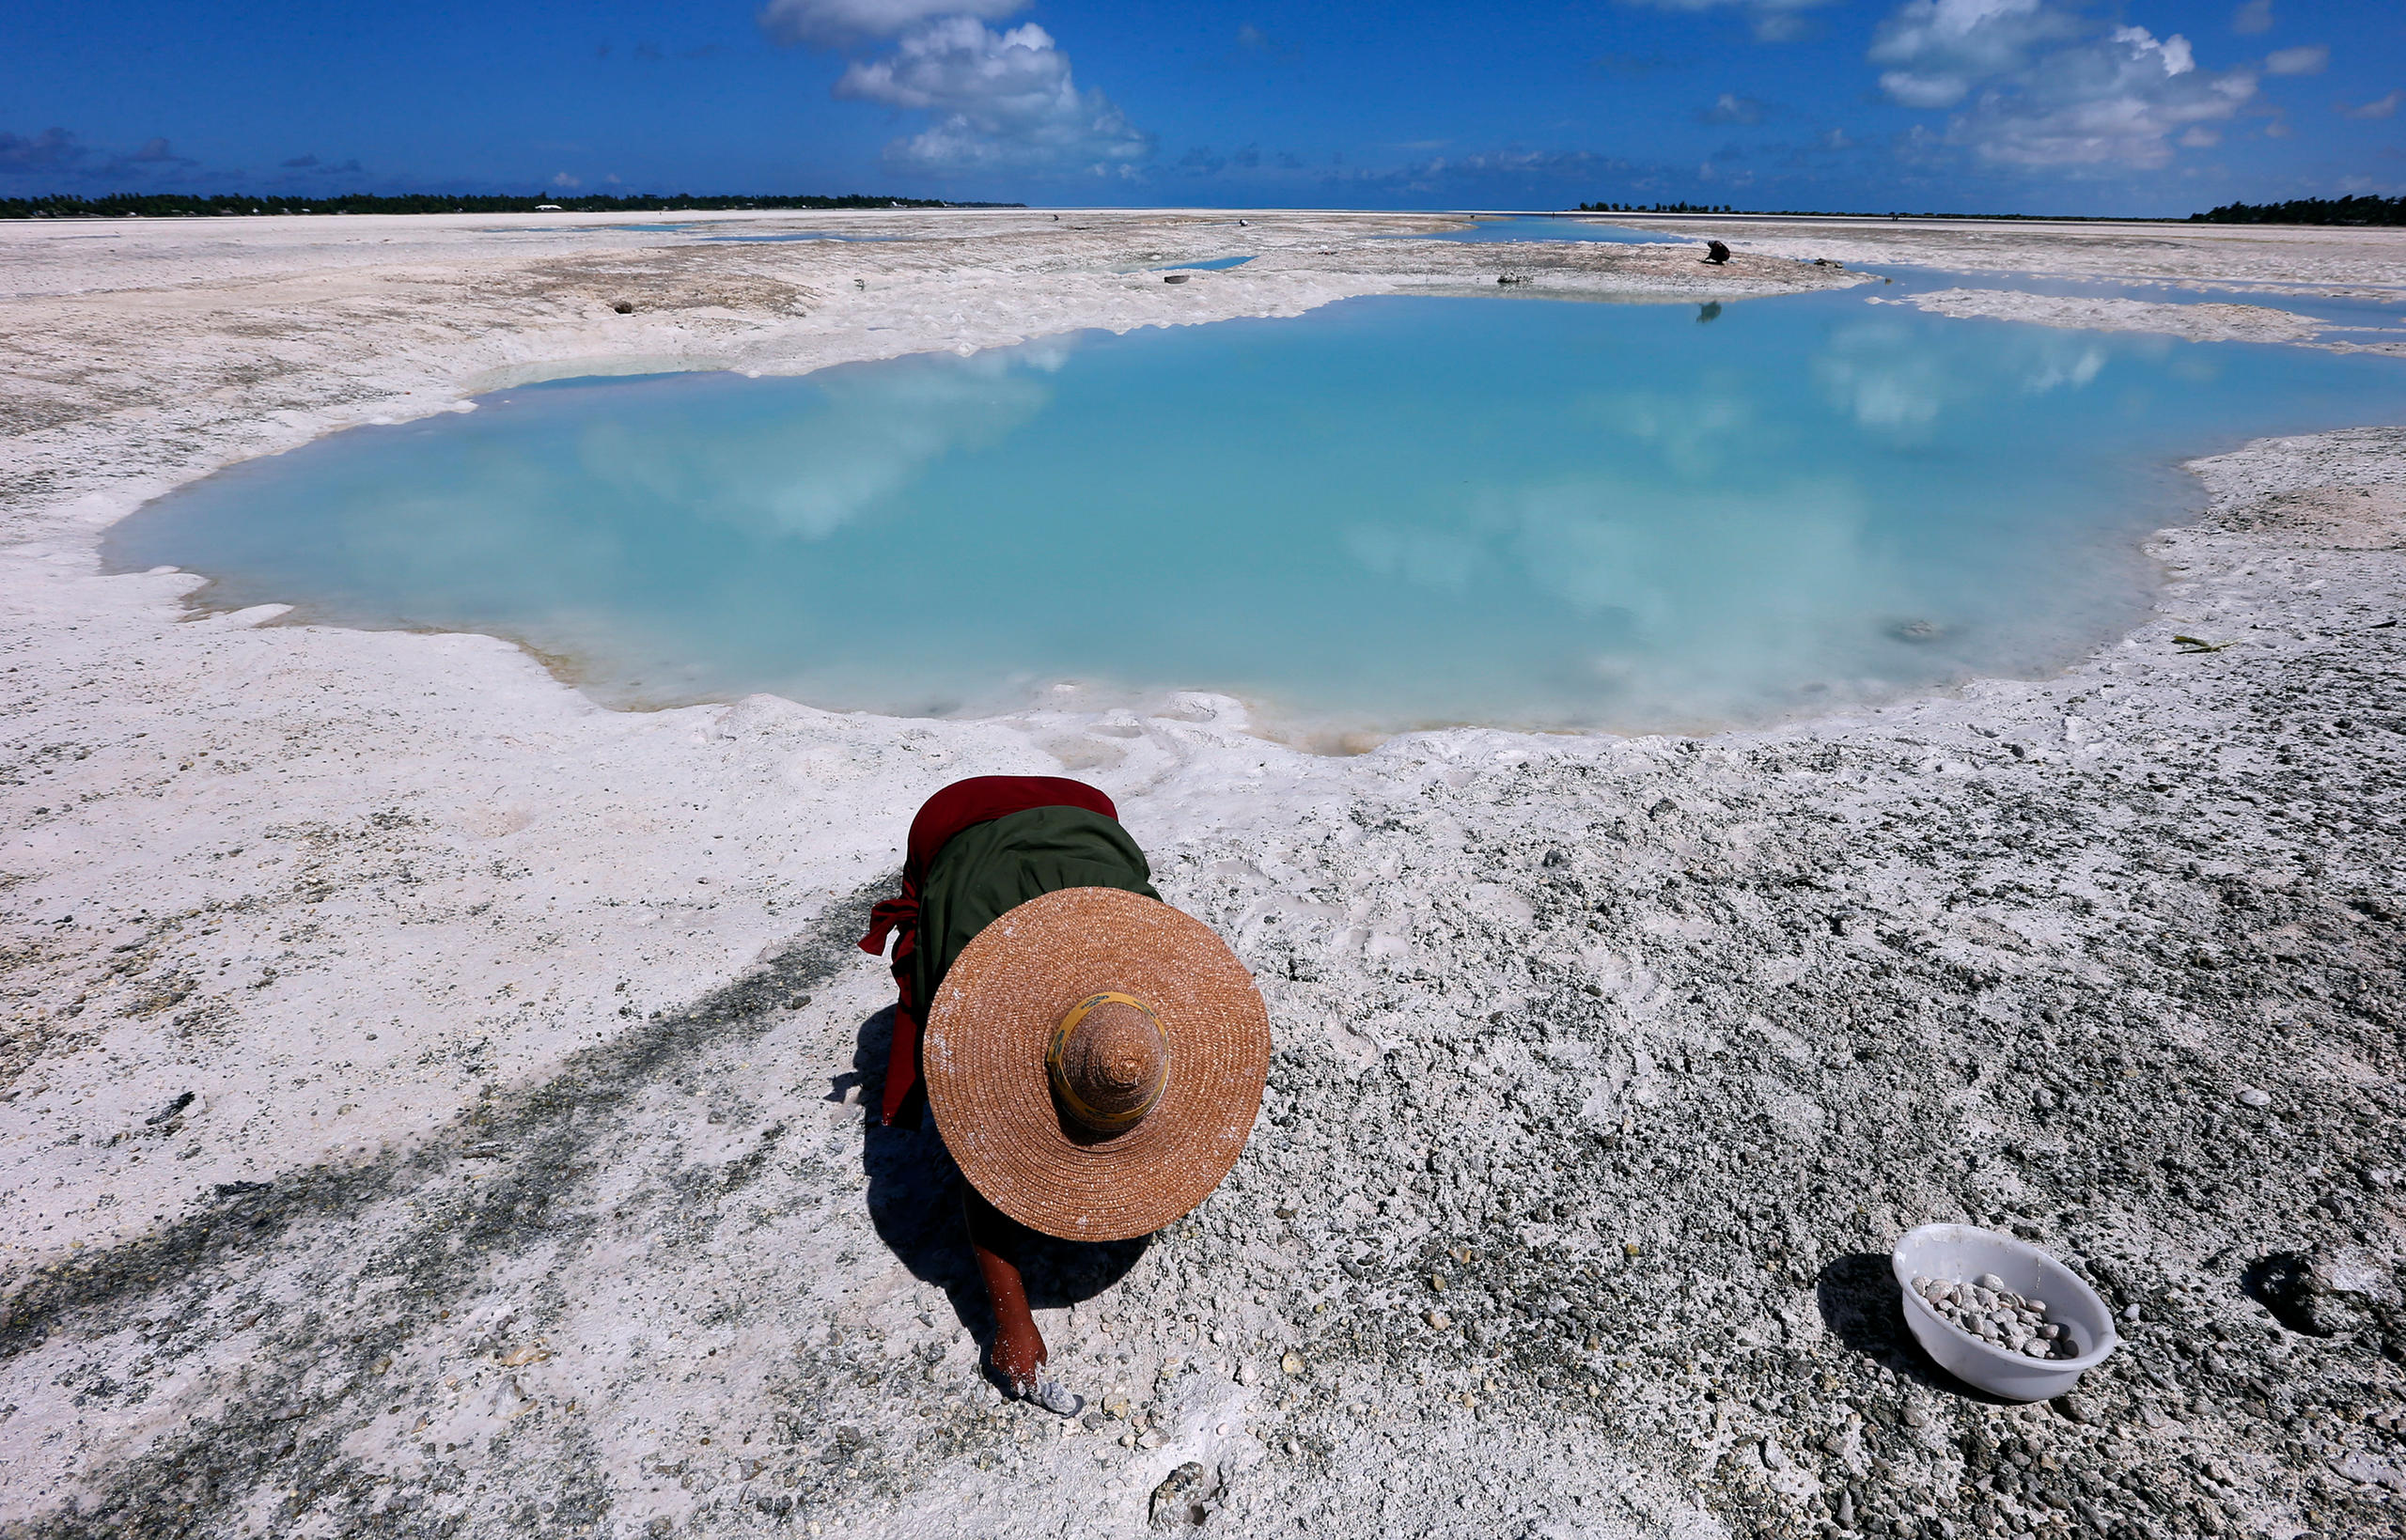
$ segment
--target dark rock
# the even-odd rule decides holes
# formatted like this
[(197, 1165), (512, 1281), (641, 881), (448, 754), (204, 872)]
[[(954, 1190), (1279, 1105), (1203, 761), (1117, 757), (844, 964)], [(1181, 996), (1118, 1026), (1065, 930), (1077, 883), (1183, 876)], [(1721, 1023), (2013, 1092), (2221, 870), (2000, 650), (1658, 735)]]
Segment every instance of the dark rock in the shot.
[(1708, 254), (1702, 260), (1706, 263), (1713, 265), (1726, 264), (1731, 255), (1730, 249), (1722, 241), (1716, 239), (1708, 241)]

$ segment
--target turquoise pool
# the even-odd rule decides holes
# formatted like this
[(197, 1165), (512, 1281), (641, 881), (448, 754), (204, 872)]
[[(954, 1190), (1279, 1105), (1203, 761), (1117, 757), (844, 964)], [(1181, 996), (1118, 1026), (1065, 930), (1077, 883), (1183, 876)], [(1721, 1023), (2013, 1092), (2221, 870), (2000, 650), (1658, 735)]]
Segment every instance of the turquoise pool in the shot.
[(1704, 307), (1425, 297), (1354, 299), (1298, 318), (1059, 337), (967, 358), (932, 354), (773, 380), (707, 374), (563, 382), (485, 397), (473, 412), (350, 431), (207, 478), (138, 510), (107, 538), (115, 569), (169, 564), (209, 576), (211, 605), (290, 601), (306, 616), (365, 626), (486, 630), (571, 660), (584, 686), (613, 704), (664, 704), (771, 691), (826, 707), (913, 714), (983, 713), (1024, 705), (1062, 680), (1137, 703), (1194, 688), (1247, 697), (1275, 722), (1360, 730), (1459, 723), (1628, 730), (1746, 723), (1992, 674), (2047, 672), (2142, 614), (2152, 579), (2137, 543), (2195, 497), (2176, 462), (2259, 434), (2406, 419), (2406, 366), (2390, 359), (1955, 320), (1866, 302), (1860, 290)]

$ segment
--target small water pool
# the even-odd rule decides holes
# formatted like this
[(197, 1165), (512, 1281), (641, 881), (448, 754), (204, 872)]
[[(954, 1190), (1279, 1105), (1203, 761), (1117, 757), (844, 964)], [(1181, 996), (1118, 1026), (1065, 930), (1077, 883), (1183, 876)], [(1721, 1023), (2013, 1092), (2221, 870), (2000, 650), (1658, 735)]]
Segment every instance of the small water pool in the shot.
[(1699, 307), (1411, 297), (1358, 298), (1294, 318), (1065, 337), (961, 358), (932, 354), (763, 381), (716, 374), (565, 382), (488, 396), (473, 412), (343, 433), (211, 476), (142, 508), (107, 537), (113, 569), (169, 564), (211, 576), (213, 606), (282, 601), (347, 624), (492, 630), (573, 661), (581, 683), (607, 702), (651, 705), (773, 691), (820, 706), (914, 714), (980, 713), (1022, 706), (1065, 679), (1140, 703), (1185, 687), (1241, 694), (1284, 723), (1355, 731), (1450, 723), (1639, 729), (1743, 723), (1929, 687), (1975, 673), (2032, 674), (2055, 668), (2143, 614), (2151, 575), (2136, 543), (2195, 495), (2175, 461), (2259, 434), (2406, 420), (2406, 365), (2385, 358), (1947, 319), (1840, 292)]
[(1148, 268), (1142, 271), (1226, 271), (1242, 266), (1255, 259), (1254, 255), (1244, 255), (1195, 261), (1168, 263)]

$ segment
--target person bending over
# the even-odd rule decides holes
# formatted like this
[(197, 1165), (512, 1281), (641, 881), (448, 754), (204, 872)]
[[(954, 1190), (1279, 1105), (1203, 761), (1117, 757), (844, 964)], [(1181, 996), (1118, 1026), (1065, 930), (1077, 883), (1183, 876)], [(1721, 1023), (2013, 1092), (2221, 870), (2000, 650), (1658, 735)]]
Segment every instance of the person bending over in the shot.
[(876, 907), (862, 950), (890, 956), (898, 994), (880, 1116), (890, 1127), (921, 1086), (945, 1146), (962, 1174), (965, 1230), (997, 1321), (989, 1367), (1008, 1392), (1069, 1415), (1084, 1403), (1042, 1372), (1050, 1355), (1033, 1319), (1019, 1266), (1021, 1226), (1066, 1240), (1101, 1242), (1149, 1235), (1199, 1205), (1236, 1162), (1258, 1109), (1271, 1050), (1267, 1012), (1247, 971), (1210, 928), (1158, 900), (1147, 861), (1101, 791), (1062, 777), (985, 777), (957, 782), (930, 798), (911, 824), (900, 895)]

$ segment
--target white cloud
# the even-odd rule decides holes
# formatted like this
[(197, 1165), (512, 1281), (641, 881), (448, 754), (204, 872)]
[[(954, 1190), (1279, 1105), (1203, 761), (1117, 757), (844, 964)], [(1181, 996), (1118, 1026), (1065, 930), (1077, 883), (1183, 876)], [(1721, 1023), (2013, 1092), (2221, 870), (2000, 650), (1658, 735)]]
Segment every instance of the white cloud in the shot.
[(2261, 34), (2273, 26), (2272, 0), (2247, 0), (2235, 11), (2231, 24), (2232, 32), (2243, 35)]
[(2179, 34), (2174, 34), (2160, 41), (2142, 26), (2121, 26), (2113, 33), (2113, 41), (2127, 46), (2143, 65), (2150, 56), (2161, 64), (2164, 75), (2176, 76), (2192, 72), (2195, 68), (2193, 51), (2187, 39)]
[(897, 40), (893, 53), (852, 62), (834, 87), (834, 95), (932, 115), (922, 132), (886, 146), (885, 160), (899, 167), (939, 174), (1001, 168), (1033, 171), (1078, 170), (1132, 176), (1154, 147), (1100, 90), (1078, 90), (1068, 59), (1046, 30), (1031, 23), (999, 33), (984, 23), (1022, 9), (1028, 0), (767, 0), (757, 19), (777, 41), (836, 49), (884, 38)]
[(2393, 90), (2384, 96), (2357, 105), (2351, 105), (2343, 101), (2336, 104), (2336, 108), (2342, 116), (2364, 120), (2387, 118), (2395, 115), (2406, 96), (2406, 92)]
[(1755, 125), (1762, 122), (1765, 115), (1765, 104), (1755, 99), (1726, 92), (1720, 94), (1713, 105), (1699, 112), (1697, 121), (1709, 125)]
[(1675, 12), (1695, 13), (1719, 8), (1742, 7), (1748, 12), (1756, 37), (1762, 41), (1784, 41), (1803, 35), (1807, 25), (1801, 12), (1831, 2), (1827, 0), (1623, 0), (1626, 4), (1646, 5)]
[(2320, 73), (2327, 67), (2331, 51), (2328, 46), (2320, 44), (2294, 47), (2273, 52), (2265, 58), (2266, 72), (2275, 75), (2306, 75)]
[(1892, 66), (1881, 75), (1882, 86), (1893, 100), (1906, 106), (1931, 109), (1951, 107), (1964, 99), (1977, 81), (2023, 68), (2035, 46), (2076, 34), (2077, 20), (2037, 0), (1910, 0), (1880, 25), (1868, 56), (1873, 63)]
[(1461, 193), (1471, 187), (1492, 194), (1495, 183), (1508, 180), (1525, 187), (1592, 185), (1595, 179), (1608, 175), (1626, 177), (1632, 169), (1627, 163), (1607, 159), (1585, 150), (1567, 151), (1508, 149), (1435, 157), (1408, 165), (1380, 168), (1337, 166), (1321, 174), (1327, 184), (1425, 194)]
[(2228, 120), (2256, 91), (2253, 72), (2200, 70), (2187, 38), (2175, 34), (2160, 39), (2142, 26), (2105, 27), (2049, 0), (1908, 0), (1878, 29), (1869, 57), (1886, 66), (1881, 85), (1893, 101), (1913, 108), (1960, 108), (1949, 122), (1945, 140), (1992, 163), (2027, 167), (2084, 166), (2153, 169), (2172, 159), (2176, 140), (2195, 145), (2200, 126)]
[(902, 35), (893, 54), (851, 64), (835, 86), (836, 96), (933, 114), (934, 120), (921, 132), (886, 148), (889, 163), (938, 174), (992, 168), (1074, 170), (1131, 176), (1153, 149), (1153, 137), (1140, 131), (1099, 90), (1080, 91), (1072, 79), (1070, 61), (1048, 33), (1033, 23), (998, 33), (973, 17), (957, 15), (928, 23)]
[(758, 15), (760, 26), (781, 42), (834, 45), (873, 38), (891, 38), (939, 17), (1001, 18), (1023, 8), (1028, 0), (769, 0)]

